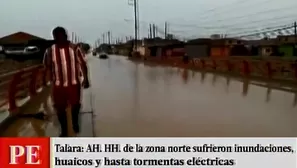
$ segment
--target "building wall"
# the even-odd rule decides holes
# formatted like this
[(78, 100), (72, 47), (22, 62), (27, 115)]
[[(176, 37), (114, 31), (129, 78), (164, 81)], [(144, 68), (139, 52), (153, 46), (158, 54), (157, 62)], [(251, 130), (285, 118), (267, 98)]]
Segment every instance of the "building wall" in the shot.
[(129, 50), (127, 49), (119, 49), (118, 51), (120, 56), (121, 55), (125, 55), (125, 56), (129, 55)]
[(140, 55), (143, 56), (146, 54), (145, 51), (145, 47), (141, 46), (137, 48), (137, 53), (138, 51)]
[(264, 56), (270, 56), (273, 52), (273, 48), (271, 47), (262, 47), (261, 50), (261, 55)]
[(277, 40), (284, 43), (291, 42), (295, 42), (295, 36), (284, 36), (276, 38), (279, 39)]
[(150, 55), (149, 49), (147, 47), (143, 46), (139, 47), (138, 47), (137, 51), (139, 52), (142, 57), (146, 57)]
[(185, 55), (185, 48), (173, 48), (172, 51), (172, 56), (181, 56)]
[(213, 47), (212, 46), (211, 51), (210, 57), (215, 58), (227, 58), (229, 55), (230, 50), (229, 47)]
[(278, 49), (280, 53), (284, 53), (284, 56), (289, 57), (294, 55), (294, 49), (292, 45), (283, 45), (278, 48)]
[(157, 54), (156, 55), (157, 57), (161, 57), (162, 55), (162, 49), (163, 48), (159, 47), (157, 49)]
[(185, 48), (185, 50), (188, 56), (193, 58), (202, 57), (208, 57), (209, 55), (208, 49), (208, 45), (186, 45)]

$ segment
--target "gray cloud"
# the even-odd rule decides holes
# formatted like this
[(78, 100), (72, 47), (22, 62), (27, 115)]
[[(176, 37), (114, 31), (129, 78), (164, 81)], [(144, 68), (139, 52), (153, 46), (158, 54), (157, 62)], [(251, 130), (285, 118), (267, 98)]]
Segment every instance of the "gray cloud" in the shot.
[[(185, 36), (196, 36), (220, 32), (226, 33), (243, 30), (253, 27), (260, 28), (290, 23), (297, 19), (297, 14), (296, 10), (297, 4), (296, 0), (234, 0), (139, 0), (141, 26), (140, 30), (142, 36), (146, 36), (149, 22), (153, 22), (163, 29), (164, 22), (168, 20), (170, 30), (175, 33)], [(50, 33), (52, 28), (59, 25), (64, 26), (71, 32), (76, 32), (82, 39), (92, 42), (99, 37), (104, 32), (111, 30), (114, 37), (133, 35), (133, 8), (128, 5), (128, 0), (51, 0), (32, 0), (28, 1), (12, 0), (2, 0), (0, 10), (0, 24), (1, 22), (0, 37), (21, 30), (44, 37), (51, 38)], [(279, 18), (274, 20), (272, 18)]]

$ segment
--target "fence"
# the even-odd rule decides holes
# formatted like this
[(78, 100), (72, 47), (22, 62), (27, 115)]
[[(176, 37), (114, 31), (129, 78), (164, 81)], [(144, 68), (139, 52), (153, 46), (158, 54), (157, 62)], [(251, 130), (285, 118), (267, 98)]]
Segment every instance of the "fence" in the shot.
[(146, 60), (166, 65), (174, 66), (184, 68), (190, 68), (200, 70), (216, 71), (223, 72), (227, 72), (244, 76), (249, 77), (263, 77), (268, 79), (285, 80), (297, 82), (297, 62), (295, 61), (275, 59), (265, 59), (261, 60), (249, 59), (245, 57), (238, 57), (223, 59), (199, 58), (194, 58), (189, 61), (189, 63), (185, 63), (182, 61), (182, 57), (171, 57), (163, 59), (161, 58), (153, 58), (151, 57)]
[(20, 70), (2, 75), (0, 77), (0, 113), (6, 112), (9, 111), (10, 115), (15, 115), (19, 106), (19, 105), (23, 100), (27, 98), (30, 99), (30, 97), (34, 96), (39, 92), (41, 91), (43, 87), (47, 85), (50, 80), (49, 75), (45, 70), (42, 65), (38, 65)]

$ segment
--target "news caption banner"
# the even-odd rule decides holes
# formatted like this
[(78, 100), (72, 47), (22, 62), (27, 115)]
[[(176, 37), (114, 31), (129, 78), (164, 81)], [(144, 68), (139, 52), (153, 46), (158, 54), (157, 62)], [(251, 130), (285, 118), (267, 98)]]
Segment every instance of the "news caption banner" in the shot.
[(75, 168), (88, 167), (92, 168), (123, 167), (181, 167), (185, 168), (194, 167), (223, 167), (246, 168), (296, 168), (296, 138), (50, 138), (0, 138), (0, 168)]

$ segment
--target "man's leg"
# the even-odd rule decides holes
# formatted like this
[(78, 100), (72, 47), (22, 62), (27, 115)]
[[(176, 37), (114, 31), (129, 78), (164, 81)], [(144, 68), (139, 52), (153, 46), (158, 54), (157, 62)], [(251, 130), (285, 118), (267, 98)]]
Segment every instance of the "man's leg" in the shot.
[(66, 137), (68, 136), (68, 132), (67, 119), (66, 107), (60, 107), (62, 106), (58, 107), (56, 105), (57, 115), (60, 125), (61, 129), (60, 137)]
[(72, 122), (73, 129), (76, 134), (80, 132), (79, 115), (81, 107), (81, 86), (79, 85), (74, 85), (73, 87), (72, 85), (68, 91), (68, 95), (70, 95), (69, 99), (71, 104)]
[(55, 87), (54, 85), (53, 89), (53, 93), (52, 98), (53, 96), (54, 105), (57, 115), (60, 124), (61, 132), (60, 137), (66, 137), (68, 136), (67, 115), (66, 111), (67, 105), (67, 100), (65, 94), (66, 94), (65, 89), (66, 88), (60, 87)]
[(72, 121), (73, 129), (76, 134), (80, 132), (79, 119), (79, 114), (81, 105), (79, 104), (74, 104), (76, 105), (72, 105), (72, 112), (71, 110), (72, 114)]

